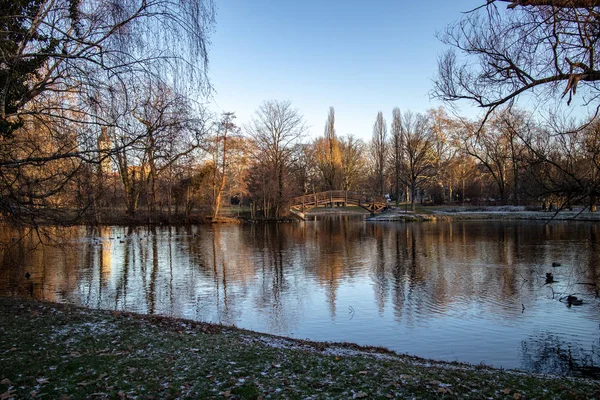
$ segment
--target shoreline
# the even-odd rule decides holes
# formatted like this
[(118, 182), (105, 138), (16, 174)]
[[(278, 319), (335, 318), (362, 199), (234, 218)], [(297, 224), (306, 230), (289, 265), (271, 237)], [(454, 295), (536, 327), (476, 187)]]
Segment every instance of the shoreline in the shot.
[(548, 376), (455, 362), (428, 360), (376, 347), (365, 347), (350, 343), (315, 342), (271, 335), (220, 325), (167, 317), (115, 311), (89, 309), (72, 305), (32, 301), (0, 297), (1, 334), (4, 338), (0, 343), (0, 361), (3, 366), (0, 376), (0, 393), (7, 398), (59, 397), (63, 396), (107, 398), (121, 397), (156, 398), (182, 398), (187, 397), (249, 399), (290, 397), (295, 398), (400, 398), (572, 398), (581, 399), (600, 396), (598, 381), (575, 377)]
[(483, 220), (506, 221), (512, 220), (525, 221), (568, 221), (591, 222), (600, 222), (600, 212), (561, 211), (559, 213), (551, 211), (530, 211), (522, 210), (516, 207), (498, 207), (485, 210), (475, 209), (471, 210), (467, 208), (462, 209), (452, 208), (445, 209), (441, 208), (431, 209), (424, 213), (422, 208), (419, 212), (405, 212), (397, 208), (393, 208), (380, 214), (367, 218), (368, 221), (395, 222), (411, 222), (442, 221), (446, 222), (459, 221), (470, 221)]
[[(365, 221), (376, 222), (417, 222), (488, 221), (565, 221), (600, 222), (600, 212), (561, 211), (557, 213), (553, 211), (528, 211), (523, 207), (507, 206), (485, 207), (468, 207), (420, 206), (416, 212), (405, 211), (403, 206), (396, 206), (372, 217), (369, 212), (359, 207), (329, 208), (314, 208), (306, 213), (305, 217), (312, 217), (338, 215), (365, 216)], [(12, 221), (5, 218), (0, 218), (4, 223), (22, 225), (32, 224), (40, 226), (132, 226), (179, 226), (225, 224), (288, 223), (294, 221), (296, 217), (292, 215), (276, 219), (252, 219), (247, 216), (240, 216), (224, 215), (212, 220), (209, 216), (198, 214), (193, 214), (186, 217), (179, 215), (168, 215), (158, 214), (151, 216), (147, 213), (141, 213), (134, 217), (119, 213), (112, 215), (105, 215), (97, 221), (84, 216), (80, 218), (70, 217), (62, 212), (53, 217), (43, 217), (33, 222)]]

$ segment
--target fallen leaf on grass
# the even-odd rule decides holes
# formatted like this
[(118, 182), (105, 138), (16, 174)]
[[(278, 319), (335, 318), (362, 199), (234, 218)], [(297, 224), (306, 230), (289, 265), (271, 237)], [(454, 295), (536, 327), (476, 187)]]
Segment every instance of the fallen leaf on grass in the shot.
[(0, 400), (6, 400), (12, 397), (15, 391), (16, 390), (8, 390), (8, 391), (0, 395)]
[(359, 371), (359, 374), (362, 375), (367, 375), (368, 373), (368, 371)]
[(507, 388), (503, 390), (503, 393), (506, 395), (510, 394), (511, 390)]
[(231, 397), (231, 391), (226, 391), (221, 393), (223, 397), (227, 397), (225, 398)]
[(14, 384), (7, 378), (4, 378), (4, 380), (3, 378), (1, 382), (0, 380), (0, 384), (11, 386)]
[(41, 377), (43, 378), (38, 378), (36, 379), (37, 383), (41, 385), (44, 384), (48, 383), (50, 381), (46, 378), (45, 378)]
[(521, 399), (522, 395), (519, 393), (515, 393), (513, 396), (513, 398), (519, 400), (517, 399)]

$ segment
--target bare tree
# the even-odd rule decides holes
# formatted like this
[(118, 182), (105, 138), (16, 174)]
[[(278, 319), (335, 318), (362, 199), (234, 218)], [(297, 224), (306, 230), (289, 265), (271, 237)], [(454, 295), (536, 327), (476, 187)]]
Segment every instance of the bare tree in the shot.
[(422, 114), (417, 114), (407, 111), (402, 115), (401, 126), (401, 144), (403, 152), (402, 182), (410, 189), (411, 204), (411, 208), (414, 212), (415, 206), (416, 194), (433, 175), (435, 162), (435, 153), (433, 149), (433, 140), (430, 122), (427, 116)]
[(552, 203), (561, 209), (579, 203), (586, 204), (592, 212), (596, 212), (597, 202), (600, 195), (600, 132), (598, 121), (592, 121), (582, 129), (575, 129), (573, 121), (551, 120), (542, 126), (528, 121), (524, 123), (515, 118), (506, 118), (503, 122), (506, 128), (520, 142), (522, 157), (526, 162), (519, 178), (523, 183), (524, 192), (535, 198), (543, 198), (545, 203)]
[(402, 121), (400, 108), (395, 107), (392, 112), (391, 136), (390, 153), (389, 151), (391, 167), (392, 175), (392, 183), (394, 191), (394, 196), (396, 200), (396, 205), (398, 205), (400, 200), (400, 194), (402, 191), (402, 178), (401, 176), (403, 164), (402, 130)]
[(435, 180), (434, 178), (435, 195), (438, 199), (433, 201), (444, 202), (446, 197), (446, 189), (448, 193), (448, 199), (452, 200), (453, 189), (452, 180), (450, 176), (454, 158), (459, 150), (459, 147), (456, 142), (457, 131), (459, 126), (456, 121), (449, 116), (444, 108), (440, 107), (436, 109), (431, 109), (427, 112), (431, 125), (434, 155)]
[[(110, 0), (91, 1), (52, 0), (20, 0), (3, 4), (0, 15), (0, 135), (5, 138), (0, 147), (12, 146), (11, 142), (35, 134), (29, 130), (42, 123), (46, 138), (59, 138), (66, 129), (72, 133), (71, 145), (54, 147), (52, 151), (19, 154), (0, 150), (7, 158), (0, 159), (0, 174), (12, 175), (24, 166), (41, 171), (56, 160), (65, 160), (64, 165), (71, 165), (72, 169), (64, 174), (72, 176), (88, 165), (98, 163), (110, 156), (102, 151), (100, 158), (97, 143), (100, 126), (116, 127), (127, 122), (107, 118), (106, 110), (111, 108), (116, 92), (143, 86), (149, 77), (159, 77), (182, 90), (192, 89), (195, 94), (207, 92), (211, 89), (205, 74), (208, 60), (207, 41), (214, 19), (212, 0), (173, 1), (145, 0), (118, 2)], [(3, 194), (1, 203), (4, 214), (14, 216), (26, 210), (35, 211), (28, 204), (27, 198)], [(44, 197), (55, 196), (66, 188), (67, 181), (60, 185), (46, 186)], [(2, 191), (18, 193), (20, 188), (2, 187)], [(179, 79), (184, 73), (186, 79)], [(119, 113), (123, 117), (129, 113)]]
[(255, 165), (254, 171), (258, 175), (253, 178), (260, 180), (254, 185), (262, 191), (263, 210), (267, 215), (267, 197), (273, 200), (272, 206), (273, 216), (277, 218), (281, 216), (283, 211), (286, 197), (290, 194), (287, 179), (289, 175), (289, 170), (294, 160), (293, 158), (296, 147), (306, 129), (303, 118), (296, 109), (292, 108), (291, 101), (266, 101), (256, 110), (255, 115), (250, 124), (246, 127), (246, 131), (253, 141), (253, 157)]
[(506, 7), (510, 9), (520, 6), (522, 7), (533, 6), (550, 6), (562, 8), (585, 8), (597, 6), (600, 6), (600, 1), (596, 0), (488, 0), (488, 4), (496, 1), (500, 2), (511, 3)]
[[(0, 34), (3, 38), (0, 98), (0, 120), (4, 126), (16, 123), (23, 115), (40, 113), (56, 116), (51, 108), (38, 109), (44, 97), (50, 93), (59, 94), (70, 102), (69, 106), (85, 114), (89, 111), (90, 102), (101, 101), (95, 96), (115, 78), (136, 75), (143, 71), (154, 74), (169, 71), (167, 78), (176, 78), (177, 68), (186, 68), (187, 77), (206, 87), (205, 70), (208, 61), (207, 40), (214, 18), (213, 6), (211, 0), (177, 1), (145, 0), (118, 2), (107, 0), (93, 1), (44, 0), (40, 1), (15, 1), (2, 8)], [(34, 102), (38, 107), (27, 107)]]
[[(212, 188), (213, 192), (212, 213), (213, 221), (218, 217), (221, 201), (222, 194), (227, 180), (228, 153), (228, 134), (232, 133), (235, 134), (238, 130), (237, 126), (232, 122), (236, 115), (230, 112), (224, 113), (217, 130), (217, 134), (214, 140), (214, 148), (212, 152), (213, 156), (213, 175)], [(231, 141), (231, 136), (229, 139)]]
[(343, 185), (344, 190), (352, 191), (360, 189), (363, 186), (365, 178), (368, 175), (366, 147), (365, 142), (350, 135), (340, 137), (340, 148), (342, 165)]
[(599, 5), (596, 1), (503, 0), (512, 10), (508, 11), (498, 10), (496, 1), (487, 1), (484, 6), (466, 14), (462, 19), (447, 28), (439, 38), (453, 48), (439, 59), (439, 74), (432, 94), (447, 101), (467, 100), (487, 109), (488, 114), (501, 105), (511, 103), (524, 93), (534, 93), (540, 100), (566, 96), (569, 104), (578, 89), (582, 93), (584, 103), (594, 105), (599, 94), (600, 66), (597, 55), (597, 48), (600, 37), (597, 33)]
[(388, 151), (387, 138), (387, 128), (385, 119), (383, 117), (383, 113), (380, 111), (377, 116), (373, 128), (373, 133), (371, 145), (371, 154), (373, 162), (373, 172), (375, 176), (376, 183), (375, 190), (377, 194), (381, 196), (385, 194), (386, 190), (386, 164)]
[[(111, 128), (115, 156), (119, 173), (124, 187), (124, 195), (128, 213), (134, 216), (141, 196), (146, 195), (145, 201), (150, 211), (154, 211), (158, 205), (159, 181), (164, 172), (169, 171), (179, 160), (190, 157), (203, 145), (211, 123), (211, 116), (201, 104), (196, 107), (184, 96), (160, 82), (143, 86), (137, 90), (126, 95), (133, 100), (132, 110), (126, 107), (121, 111), (126, 114), (115, 117), (127, 121)], [(167, 202), (170, 202), (170, 185), (167, 189)]]

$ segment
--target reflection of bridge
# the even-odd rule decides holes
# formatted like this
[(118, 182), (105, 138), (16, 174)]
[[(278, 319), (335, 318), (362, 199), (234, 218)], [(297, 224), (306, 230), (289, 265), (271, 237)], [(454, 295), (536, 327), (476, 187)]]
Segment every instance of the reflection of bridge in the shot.
[(321, 206), (328, 206), (343, 205), (341, 206), (353, 205), (358, 206), (372, 213), (376, 213), (384, 210), (387, 206), (386, 199), (382, 197), (368, 196), (357, 192), (337, 190), (339, 191), (329, 191), (316, 193), (292, 198), (290, 208), (295, 214), (304, 212), (310, 209)]

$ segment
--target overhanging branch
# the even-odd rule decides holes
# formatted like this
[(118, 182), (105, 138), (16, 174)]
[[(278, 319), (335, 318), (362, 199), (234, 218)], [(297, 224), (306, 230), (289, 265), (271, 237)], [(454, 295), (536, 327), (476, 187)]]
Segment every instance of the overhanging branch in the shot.
[[(540, 6), (550, 6), (558, 8), (585, 8), (596, 7), (600, 6), (600, 1), (596, 0), (494, 0), (502, 2), (509, 3), (507, 8), (512, 9), (520, 6), (523, 7), (531, 6), (535, 7)], [(488, 4), (494, 1), (488, 1)]]

